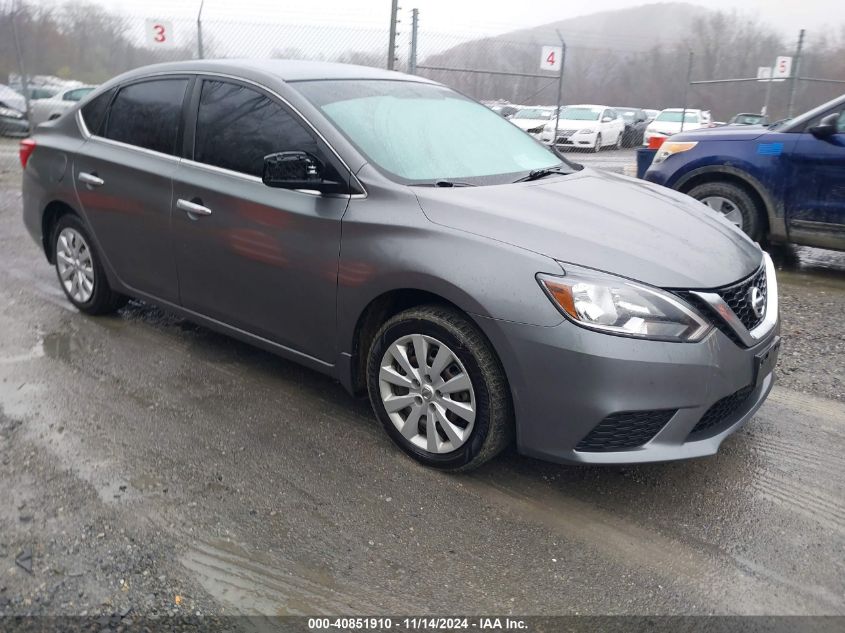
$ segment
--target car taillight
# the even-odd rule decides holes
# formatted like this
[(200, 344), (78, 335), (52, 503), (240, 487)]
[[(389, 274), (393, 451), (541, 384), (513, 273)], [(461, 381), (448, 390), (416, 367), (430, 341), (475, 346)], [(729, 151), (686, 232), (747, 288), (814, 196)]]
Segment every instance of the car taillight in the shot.
[(20, 161), (23, 168), (26, 168), (27, 163), (36, 146), (36, 142), (32, 139), (28, 138), (20, 141), (19, 152)]

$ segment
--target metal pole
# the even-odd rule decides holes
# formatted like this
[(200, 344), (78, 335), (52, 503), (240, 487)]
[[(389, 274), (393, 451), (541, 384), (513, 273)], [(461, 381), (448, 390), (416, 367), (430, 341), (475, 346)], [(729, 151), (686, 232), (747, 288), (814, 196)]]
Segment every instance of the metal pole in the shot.
[(793, 62), (791, 82), (790, 93), (787, 111), (787, 118), (791, 118), (793, 111), (797, 87), (797, 79), (800, 72), (800, 64), (803, 45), (805, 34), (805, 30), (801, 28), (799, 35), (795, 56)]
[(685, 117), (687, 106), (689, 88), (691, 84), (691, 78), (693, 65), (694, 53), (690, 49), (689, 54), (688, 67), (686, 83), (684, 88), (684, 92), (681, 124), (680, 128), (680, 132), (683, 132), (685, 123)]
[(416, 74), (417, 70), (417, 48), (418, 26), (418, 22), (419, 12), (417, 8), (413, 8), (412, 12), (411, 39), (410, 45), (409, 66), (409, 74)]
[(391, 5), (390, 27), (389, 34), (388, 54), (387, 59), (387, 70), (393, 70), (395, 65), (395, 51), (397, 24), (398, 0), (392, 0)]
[(774, 65), (769, 70), (769, 75), (766, 87), (765, 101), (762, 114), (767, 117), (769, 116), (769, 108), (772, 89), (773, 81), (773, 77)]
[(18, 68), (20, 74), (27, 117), (29, 117), (30, 109), (30, 97), (27, 76), (25, 70), (23, 56), (17, 26), (17, 15), (20, 10), (20, 4), (19, 2), (17, 10), (11, 13), (11, 19), (16, 58), (17, 58)]
[(555, 29), (560, 40), (562, 49), (561, 56), (561, 63), (558, 81), (558, 89), (555, 116), (555, 123), (554, 134), (552, 138), (552, 149), (556, 148), (558, 135), (560, 112), (562, 102), (563, 84), (566, 54), (566, 44), (559, 30)]
[(202, 22), (201, 18), (204, 4), (204, 0), (201, 0), (197, 17), (197, 47), (198, 59), (204, 59), (204, 52), (202, 32)]

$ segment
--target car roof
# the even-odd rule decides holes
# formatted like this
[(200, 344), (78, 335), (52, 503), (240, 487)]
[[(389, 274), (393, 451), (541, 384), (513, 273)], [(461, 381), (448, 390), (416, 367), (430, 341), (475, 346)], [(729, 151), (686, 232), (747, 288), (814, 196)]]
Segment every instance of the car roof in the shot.
[(278, 59), (211, 59), (161, 63), (143, 67), (125, 74), (124, 78), (139, 77), (149, 74), (161, 72), (217, 72), (235, 75), (243, 71), (252, 71), (269, 75), (286, 82), (313, 80), (352, 79), (375, 79), (409, 81), (429, 83), (436, 83), (421, 77), (365, 66), (328, 62)]

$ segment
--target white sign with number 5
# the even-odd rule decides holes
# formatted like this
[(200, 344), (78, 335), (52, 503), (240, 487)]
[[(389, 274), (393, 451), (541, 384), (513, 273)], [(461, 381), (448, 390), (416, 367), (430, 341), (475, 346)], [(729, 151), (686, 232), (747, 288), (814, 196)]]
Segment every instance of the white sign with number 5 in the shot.
[(542, 70), (551, 71), (559, 71), (562, 63), (562, 47), (558, 46), (543, 46), (542, 51), (541, 62), (540, 66)]
[(163, 20), (146, 19), (146, 41), (157, 48), (170, 47), (174, 46), (172, 22)]

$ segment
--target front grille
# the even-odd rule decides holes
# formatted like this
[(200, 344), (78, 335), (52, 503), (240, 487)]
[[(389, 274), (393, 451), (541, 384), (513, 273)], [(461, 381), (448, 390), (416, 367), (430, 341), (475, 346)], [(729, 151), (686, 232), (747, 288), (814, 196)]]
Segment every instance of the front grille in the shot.
[(719, 431), (724, 424), (732, 423), (736, 412), (742, 409), (754, 389), (753, 385), (749, 385), (719, 400), (708, 409), (690, 433), (688, 439), (700, 439), (707, 435), (711, 434), (715, 427), (720, 427), (715, 430)]
[(765, 307), (767, 288), (765, 268), (761, 267), (757, 272), (750, 277), (736, 284), (715, 290), (729, 306), (747, 329), (751, 330), (761, 323), (765, 315), (758, 317), (754, 314), (749, 295), (752, 287), (756, 287), (760, 292), (763, 298), (763, 303)]
[(639, 447), (651, 440), (665, 425), (678, 410), (664, 410), (618, 412), (607, 416), (584, 438), (578, 444), (574, 450), (584, 452), (608, 452)]
[(573, 129), (562, 130), (564, 129), (559, 129), (557, 134), (561, 137), (567, 137), (572, 136), (577, 131)]
[(712, 315), (711, 323), (737, 345), (741, 347), (745, 347), (745, 345), (731, 326), (718, 315), (706, 301), (691, 293), (678, 293), (688, 302), (698, 309), (704, 315)]

